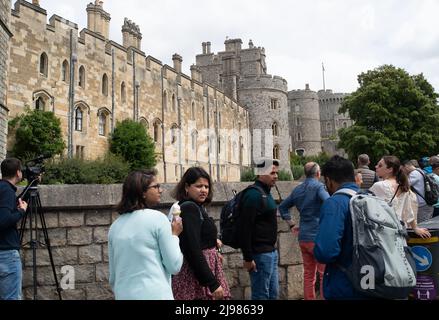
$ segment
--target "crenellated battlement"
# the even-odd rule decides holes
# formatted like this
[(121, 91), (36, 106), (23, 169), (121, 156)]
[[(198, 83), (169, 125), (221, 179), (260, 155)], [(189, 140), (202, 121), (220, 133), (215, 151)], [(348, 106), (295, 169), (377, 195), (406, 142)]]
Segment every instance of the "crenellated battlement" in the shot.
[(246, 90), (253, 89), (265, 89), (276, 90), (281, 91), (286, 93), (288, 89), (288, 85), (286, 80), (281, 77), (277, 76), (268, 75), (247, 75), (240, 78), (239, 84), (239, 88)]
[(288, 99), (291, 100), (298, 100), (313, 99), (317, 100), (319, 99), (318, 94), (310, 89), (309, 84), (306, 84), (306, 86), (305, 90), (301, 89), (289, 91), (288, 94)]

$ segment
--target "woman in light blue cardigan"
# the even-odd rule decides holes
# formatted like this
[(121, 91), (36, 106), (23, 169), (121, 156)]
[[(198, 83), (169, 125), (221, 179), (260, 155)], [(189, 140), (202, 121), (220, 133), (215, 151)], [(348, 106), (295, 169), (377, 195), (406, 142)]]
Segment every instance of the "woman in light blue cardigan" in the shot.
[(129, 174), (123, 185), (122, 199), (116, 209), (121, 215), (110, 227), (108, 239), (109, 269), (110, 273), (109, 278), (110, 284), (117, 300), (170, 300), (174, 299), (171, 286), (171, 275), (179, 272), (183, 262), (183, 258), (179, 245), (179, 235), (183, 229), (181, 219), (174, 219), (171, 224), (165, 215), (159, 211), (150, 209), (159, 203), (162, 191), (156, 179), (156, 170), (148, 171), (135, 171)]

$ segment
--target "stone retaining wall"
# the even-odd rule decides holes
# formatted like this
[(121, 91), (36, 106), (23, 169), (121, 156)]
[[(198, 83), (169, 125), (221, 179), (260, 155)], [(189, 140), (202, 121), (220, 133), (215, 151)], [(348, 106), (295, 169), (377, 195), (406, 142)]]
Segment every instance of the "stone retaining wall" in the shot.
[[(119, 215), (113, 211), (113, 206), (119, 201), (121, 193), (121, 185), (61, 185), (59, 186), (40, 186), (39, 191), (49, 238), (51, 242), (53, 258), (59, 282), (63, 282), (63, 277), (72, 273), (60, 271), (63, 266), (72, 266), (75, 274), (75, 288), (62, 291), (62, 299), (85, 299), (89, 300), (114, 299), (108, 280), (108, 260), (107, 237), (109, 226)], [(290, 233), (285, 222), (278, 218), (278, 244), (279, 251), (280, 299), (299, 299), (303, 298), (302, 279), (302, 261), (297, 238)], [(240, 252), (224, 246), (224, 268), (234, 299), (250, 299), (250, 282), (248, 274), (242, 268), (242, 256)], [(36, 254), (38, 299), (57, 299), (54, 279), (47, 248), (38, 248)], [(241, 190), (249, 183), (214, 183), (214, 201), (207, 210), (219, 225), (219, 215), (224, 202), (232, 196), (232, 189)], [(22, 251), (24, 272), (23, 279), (23, 291), (25, 299), (32, 299), (33, 293), (32, 250), (25, 247)], [(166, 213), (173, 202), (168, 193), (175, 185), (166, 183), (160, 210)], [(296, 184), (291, 182), (279, 182), (278, 187), (281, 197), (285, 198)], [(26, 231), (23, 242), (29, 242), (30, 235)], [(43, 243), (44, 236), (40, 228), (38, 234)], [(279, 200), (279, 194), (273, 189), (274, 198)], [(294, 212), (294, 219), (297, 219), (297, 212)]]

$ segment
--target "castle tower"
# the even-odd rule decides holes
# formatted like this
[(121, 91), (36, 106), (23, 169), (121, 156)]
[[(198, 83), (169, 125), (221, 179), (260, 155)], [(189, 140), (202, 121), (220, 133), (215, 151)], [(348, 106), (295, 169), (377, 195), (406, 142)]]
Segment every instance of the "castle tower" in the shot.
[(345, 155), (345, 151), (337, 149), (337, 145), (339, 140), (337, 132), (341, 128), (345, 128), (350, 127), (353, 123), (348, 114), (339, 114), (338, 112), (344, 99), (348, 96), (348, 94), (342, 93), (335, 93), (331, 90), (320, 90), (318, 92), (321, 126), (322, 146), (322, 150), (330, 154), (336, 154)]
[(7, 101), (8, 71), (7, 73), (9, 57), (9, 45), (12, 35), (9, 24), (10, 23), (11, 5), (10, 0), (0, 0), (0, 43), (2, 44), (0, 47), (0, 114), (0, 161), (6, 157), (6, 142), (8, 114)]
[(109, 24), (111, 19), (110, 14), (103, 10), (103, 1), (96, 0), (94, 4), (93, 3), (89, 3), (86, 10), (87, 12), (87, 28), (92, 31), (102, 35), (107, 39), (109, 39)]
[(250, 120), (250, 124), (253, 136), (252, 150), (252, 158), (263, 156), (273, 156), (281, 161), (281, 169), (290, 172), (289, 152), (290, 142), (288, 124), (288, 113), (287, 82), (282, 78), (275, 76), (268, 75), (265, 62), (265, 52), (264, 48), (254, 46), (253, 42), (249, 41), (249, 48), (242, 49), (242, 39), (227, 39), (225, 43), (225, 51), (216, 54), (211, 53), (209, 42), (203, 44), (203, 53), (196, 56), (196, 65), (201, 71), (203, 80), (221, 90), (229, 97), (248, 109)]
[(307, 83), (305, 90), (296, 90), (288, 92), (289, 120), (289, 124), (292, 148), (297, 154), (304, 155), (318, 155), (322, 150), (319, 103), (318, 93), (311, 91)]

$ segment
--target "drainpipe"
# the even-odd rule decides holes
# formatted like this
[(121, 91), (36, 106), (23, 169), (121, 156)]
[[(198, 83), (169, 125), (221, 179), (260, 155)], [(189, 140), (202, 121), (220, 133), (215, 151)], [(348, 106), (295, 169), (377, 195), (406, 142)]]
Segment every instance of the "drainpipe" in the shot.
[(179, 151), (179, 160), (180, 174), (180, 178), (182, 178), (183, 174), (182, 155), (182, 130), (181, 111), (181, 100), (183, 100), (179, 97), (178, 96), (178, 84), (177, 86), (177, 90), (178, 116), (179, 136), (179, 147), (178, 145)]
[(221, 145), (220, 144), (221, 142), (219, 134), (219, 120), (218, 105), (218, 101), (219, 100), (215, 99), (215, 123), (215, 131), (217, 142), (216, 154), (217, 170), (217, 180), (218, 182), (221, 181), (219, 157), (219, 153)]
[(74, 52), (73, 34), (73, 30), (70, 30), (70, 72), (69, 95), (69, 101), (68, 124), (68, 158), (73, 158), (73, 139), (74, 117), (74, 65), (77, 60), (77, 56)]
[(210, 112), (209, 105), (210, 107), (209, 94), (208, 86), (206, 86), (207, 96), (206, 110), (207, 114), (207, 128), (208, 146), (208, 159), (209, 175), (212, 176), (212, 171), (210, 153), (211, 138), (210, 133)]
[(115, 115), (115, 52), (113, 47), (112, 49), (112, 91), (112, 106), (111, 125), (111, 131), (113, 134), (114, 129)]
[(165, 115), (165, 109), (164, 111), (165, 102), (163, 96), (164, 96), (163, 91), (164, 93), (164, 66), (162, 66), (161, 71), (161, 89), (162, 109), (162, 119), (161, 123), (162, 137), (162, 153), (163, 165), (164, 183), (168, 182), (167, 181), (167, 170), (166, 166), (165, 149), (165, 136), (164, 131), (165, 125), (164, 127)]
[(132, 55), (133, 73), (133, 120), (136, 121), (136, 67), (135, 56), (135, 52), (132, 48)]

